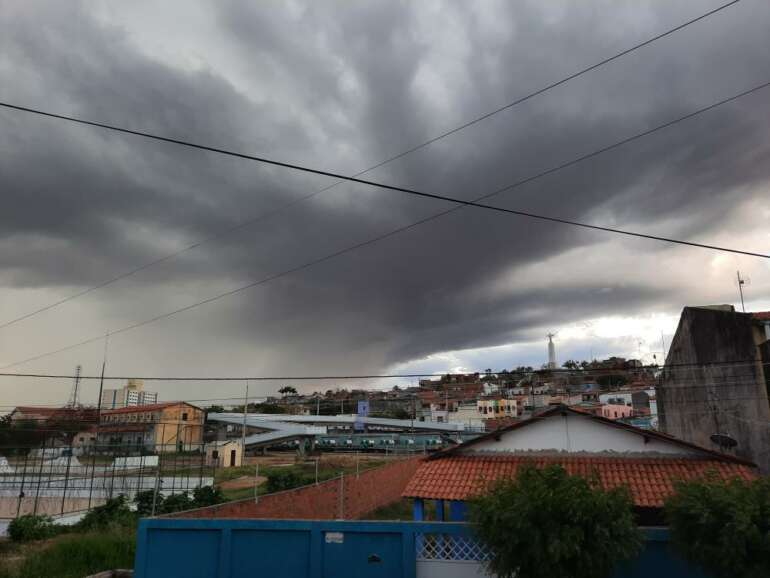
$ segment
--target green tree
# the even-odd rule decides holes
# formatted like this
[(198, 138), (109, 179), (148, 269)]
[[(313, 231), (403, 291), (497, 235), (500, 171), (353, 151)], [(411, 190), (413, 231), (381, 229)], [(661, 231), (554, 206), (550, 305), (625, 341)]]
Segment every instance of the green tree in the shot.
[(283, 397), (292, 396), (296, 396), (298, 393), (296, 389), (292, 386), (284, 386), (278, 390), (278, 394), (279, 392)]
[[(149, 489), (139, 492), (137, 492), (134, 498), (134, 503), (136, 507), (136, 512), (139, 517), (143, 517), (152, 515), (152, 507), (155, 490)], [(156, 513), (162, 511), (163, 505), (163, 495), (159, 492), (156, 501)]]
[(621, 374), (612, 374), (608, 375), (601, 375), (596, 378), (596, 382), (599, 384), (602, 389), (612, 389), (620, 387), (626, 384), (628, 380), (626, 376)]
[(706, 571), (720, 578), (758, 578), (770, 576), (770, 479), (762, 478), (751, 482), (735, 479), (727, 482), (713, 478), (676, 483), (676, 492), (666, 501), (665, 512), (670, 528), (673, 547), (687, 559), (702, 566)]
[(100, 531), (115, 527), (130, 527), (134, 525), (136, 520), (136, 515), (130, 509), (127, 502), (126, 496), (121, 494), (114, 498), (108, 499), (106, 503), (90, 510), (77, 524), (78, 531)]
[[(195, 507), (193, 501), (187, 492), (183, 491), (184, 492), (172, 494), (165, 498), (163, 505), (163, 513), (171, 513), (191, 509)], [(156, 506), (156, 513), (157, 511), (157, 504)]]
[(195, 508), (215, 505), (225, 501), (225, 497), (222, 491), (219, 487), (211, 486), (203, 486), (201, 487), (196, 487), (193, 491), (193, 500)]
[(207, 413), (211, 414), (212, 413), (224, 413), (225, 411), (224, 407), (220, 405), (212, 405), (206, 409)]
[(560, 465), (541, 469), (526, 467), (521, 469), (515, 479), (504, 480), (492, 485), (489, 492), (470, 502), (470, 518), (478, 538), (493, 554), (487, 570), (501, 578), (603, 578), (610, 575), (616, 563), (633, 557), (641, 547), (641, 535), (635, 524), (630, 495), (625, 487), (604, 491), (597, 480), (568, 475)]
[(42, 446), (45, 441), (47, 432), (45, 427), (41, 427), (39, 423), (34, 420), (24, 420), (12, 422), (10, 414), (0, 417), (0, 445), (3, 453), (9, 454), (26, 455), (31, 449)]

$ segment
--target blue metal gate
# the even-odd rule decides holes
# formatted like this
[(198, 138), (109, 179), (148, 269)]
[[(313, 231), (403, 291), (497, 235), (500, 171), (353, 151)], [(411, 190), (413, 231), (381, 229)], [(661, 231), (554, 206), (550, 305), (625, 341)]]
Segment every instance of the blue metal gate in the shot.
[[(267, 520), (225, 519), (170, 519), (157, 518), (140, 520), (135, 568), (135, 578), (393, 578), (470, 577), (483, 575), (483, 563), (490, 555), (472, 536), (469, 526), (461, 523)], [(646, 548), (636, 559), (619, 566), (614, 575), (618, 578), (704, 578), (698, 570), (672, 555), (668, 548), (668, 532), (658, 529), (646, 529)], [(597, 555), (602, 555), (601, 546), (597, 544)]]

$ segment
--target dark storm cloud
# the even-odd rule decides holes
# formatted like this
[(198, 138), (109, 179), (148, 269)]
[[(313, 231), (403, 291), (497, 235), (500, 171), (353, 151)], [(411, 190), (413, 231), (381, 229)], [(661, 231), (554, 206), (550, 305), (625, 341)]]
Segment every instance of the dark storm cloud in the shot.
[[(96, 20), (78, 4), (14, 5), (0, 11), (0, 99), (335, 170), (353, 172), (715, 6), (601, 2), (594, 5), (499, 4), (446, 3), (432, 12), (427, 3), (308, 3), (300, 8), (229, 2), (217, 6), (209, 44), (225, 37), (240, 60), (241, 83), (216, 68), (190, 70), (150, 56), (119, 28)], [(201, 331), (214, 343), (201, 367), (221, 366), (236, 342), (241, 352), (253, 350), (265, 372), (300, 366), (294, 373), (335, 370), (371, 370), (437, 352), (532, 339), (542, 328), (600, 315), (678, 309), (685, 299), (659, 275), (626, 283), (614, 271), (597, 268), (592, 282), (575, 287), (568, 271), (554, 271), (552, 284), (516, 287), (516, 271), (582, 245), (616, 253), (619, 260), (633, 260), (636, 251), (667, 252), (661, 244), (620, 239), (471, 209), (464, 209), (366, 248), (145, 330), (123, 350), (126, 367), (139, 369), (164, 350), (169, 371), (191, 366)], [(0, 175), (4, 201), (0, 221), (0, 279), (9, 289), (89, 285), (316, 190), (331, 182), (172, 146), (0, 110)], [(372, 178), (471, 199), (770, 79), (770, 55), (765, 48), (770, 8), (760, 1), (744, 0), (741, 4), (594, 73), (369, 174)], [(665, 235), (708, 240), (733, 209), (765, 192), (770, 169), (768, 93), (761, 93), (491, 199), (503, 206), (650, 232), (665, 221)], [(445, 209), (448, 205), (345, 183), (311, 200), (95, 295), (95, 315), (114, 310), (129, 323), (209, 295), (219, 285), (236, 286), (281, 271)], [(513, 272), (507, 292), (488, 291), (503, 273)], [(61, 331), (62, 344), (91, 336)], [(576, 273), (592, 266), (591, 261), (572, 264)]]

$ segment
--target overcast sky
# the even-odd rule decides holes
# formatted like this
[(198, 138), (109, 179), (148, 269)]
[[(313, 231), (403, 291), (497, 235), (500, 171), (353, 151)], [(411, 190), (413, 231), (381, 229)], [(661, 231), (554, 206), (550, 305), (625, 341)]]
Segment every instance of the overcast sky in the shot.
[[(339, 172), (350, 175), (719, 5), (713, 1), (486, 1), (128, 2), (0, 2), (0, 100)], [(766, 260), (611, 235), (467, 207), (367, 247), (110, 339), (107, 372), (116, 375), (296, 375), (496, 369), (546, 361), (546, 332), (555, 330), (559, 359), (641, 354), (649, 362), (670, 339), (683, 305), (737, 303), (736, 269), (752, 280), (746, 288), (748, 308), (770, 308), (770, 266)], [(0, 329), (0, 365), (4, 366), (124, 327), (286, 270), (447, 209), (447, 203), (347, 183), (282, 208), (335, 181), (9, 110), (0, 110), (0, 322), (9, 321), (251, 219), (256, 222), (66, 304)], [(770, 5), (764, 0), (744, 1), (624, 58), (369, 173), (366, 178), (471, 199), (770, 80)], [(767, 253), (770, 238), (770, 88), (489, 200), (493, 204), (565, 218)], [(104, 343), (96, 342), (7, 369), (20, 372), (99, 373)], [(65, 402), (70, 382), (2, 378), (2, 405)], [(165, 399), (239, 396), (243, 386), (203, 383), (153, 385)], [(261, 383), (251, 390), (267, 394), (285, 383)], [(83, 398), (94, 400), (96, 383), (87, 384)]]

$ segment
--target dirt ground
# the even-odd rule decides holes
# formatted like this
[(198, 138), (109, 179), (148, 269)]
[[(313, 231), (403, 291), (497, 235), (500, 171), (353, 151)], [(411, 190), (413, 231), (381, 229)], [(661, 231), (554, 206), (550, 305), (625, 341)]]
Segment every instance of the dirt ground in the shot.
[(262, 484), (268, 478), (261, 476), (257, 477), (255, 481), (255, 476), (243, 476), (238, 478), (220, 483), (221, 490), (231, 490), (247, 488), (252, 488), (256, 485)]

